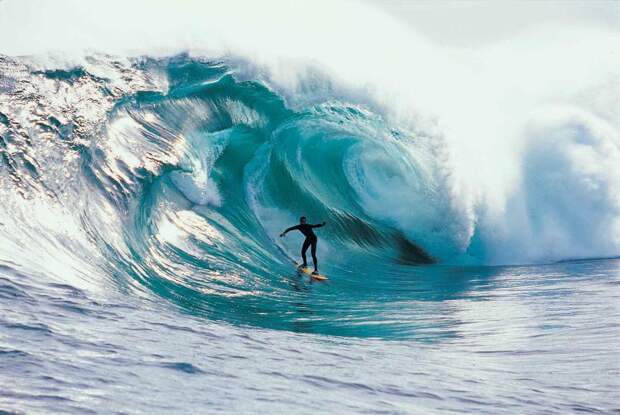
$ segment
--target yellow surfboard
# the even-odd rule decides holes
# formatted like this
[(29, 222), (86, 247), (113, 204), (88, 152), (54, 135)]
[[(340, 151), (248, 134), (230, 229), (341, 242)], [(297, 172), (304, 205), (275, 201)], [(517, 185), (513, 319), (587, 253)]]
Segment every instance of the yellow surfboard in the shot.
[(328, 280), (328, 279), (325, 275), (319, 274), (312, 274), (313, 270), (309, 267), (302, 267), (298, 266), (297, 269), (301, 272), (310, 276), (312, 279), (322, 281)]

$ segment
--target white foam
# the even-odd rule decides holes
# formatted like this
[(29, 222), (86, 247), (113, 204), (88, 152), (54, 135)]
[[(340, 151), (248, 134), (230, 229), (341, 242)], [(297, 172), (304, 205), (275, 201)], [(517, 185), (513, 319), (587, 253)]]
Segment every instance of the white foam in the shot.
[[(466, 234), (458, 236), (462, 254), (477, 228), (484, 250), (470, 248), (470, 252), (484, 261), (537, 261), (587, 255), (593, 256), (619, 254), (617, 194), (620, 184), (614, 165), (620, 125), (620, 75), (619, 31), (608, 25), (600, 28), (575, 20), (542, 23), (516, 35), (475, 47), (448, 48), (432, 44), (413, 30), (369, 6), (353, 2), (241, 1), (216, 2), (180, 1), (76, 1), (13, 0), (0, 3), (0, 54), (55, 54), (54, 62), (47, 60), (42, 65), (57, 66), (88, 63), (83, 57), (94, 51), (125, 55), (165, 55), (187, 50), (196, 55), (239, 59), (246, 64), (245, 72), (265, 81), (287, 97), (300, 97), (314, 67), (328, 74), (333, 84), (360, 91), (358, 98), (374, 105), (396, 124), (411, 125), (445, 139), (447, 158), (441, 162), (445, 175), (448, 202), (459, 215)], [(396, 210), (390, 218), (409, 234), (418, 223), (409, 221), (406, 215)], [(578, 201), (569, 213), (559, 208), (568, 199)], [(562, 177), (564, 192), (553, 183), (554, 171)], [(567, 107), (573, 108), (562, 116), (553, 116)]]

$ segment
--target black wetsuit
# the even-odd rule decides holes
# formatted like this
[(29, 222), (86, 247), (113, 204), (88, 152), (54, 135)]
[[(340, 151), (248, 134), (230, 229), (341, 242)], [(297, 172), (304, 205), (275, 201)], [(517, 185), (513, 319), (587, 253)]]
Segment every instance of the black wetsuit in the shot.
[(299, 230), (306, 238), (302, 246), (301, 254), (302, 256), (304, 266), (307, 266), (306, 251), (311, 245), (311, 252), (315, 270), (319, 269), (318, 268), (318, 264), (316, 256), (317, 238), (315, 234), (312, 229), (324, 226), (324, 224), (318, 224), (314, 225), (308, 224), (300, 224), (289, 228), (284, 231), (284, 234), (292, 230)]

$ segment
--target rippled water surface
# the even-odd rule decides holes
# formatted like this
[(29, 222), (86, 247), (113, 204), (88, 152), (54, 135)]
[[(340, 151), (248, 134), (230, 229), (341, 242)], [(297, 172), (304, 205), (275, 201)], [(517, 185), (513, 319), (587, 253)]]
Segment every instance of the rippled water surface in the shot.
[[(0, 330), (0, 407), (9, 412), (44, 413), (236, 412), (251, 413), (281, 412), (432, 413), (616, 413), (619, 409), (620, 341), (620, 261), (600, 260), (531, 267), (473, 268), (445, 268), (434, 266), (411, 269), (412, 281), (395, 281), (395, 292), (408, 293), (382, 312), (373, 307), (372, 297), (350, 306), (349, 299), (325, 294), (351, 284), (361, 290), (371, 276), (361, 274), (355, 282), (333, 278), (328, 284), (314, 284), (293, 274), (280, 276), (299, 299), (290, 309), (294, 323), (290, 331), (254, 328), (205, 319), (185, 307), (171, 305), (155, 297), (127, 298), (105, 287), (95, 294), (61, 284), (43, 283), (4, 266), (0, 283), (1, 307)], [(359, 314), (362, 327), (350, 337), (319, 334), (324, 319), (354, 320)], [(391, 319), (407, 338), (383, 338), (371, 325)], [(325, 305), (327, 297), (339, 307)], [(364, 337), (364, 330), (377, 338)]]

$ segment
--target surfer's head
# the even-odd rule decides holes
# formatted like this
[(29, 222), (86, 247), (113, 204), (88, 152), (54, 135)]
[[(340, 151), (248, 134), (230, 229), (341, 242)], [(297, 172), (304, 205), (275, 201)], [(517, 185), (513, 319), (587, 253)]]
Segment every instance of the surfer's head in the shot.
[(305, 224), (306, 222), (306, 218), (307, 217), (303, 216), (301, 217), (300, 218), (300, 224)]

